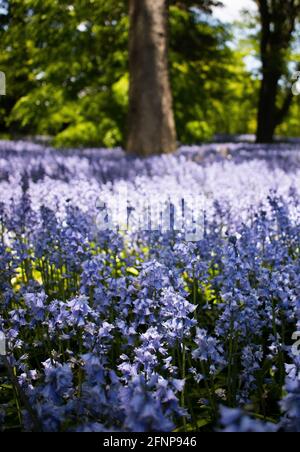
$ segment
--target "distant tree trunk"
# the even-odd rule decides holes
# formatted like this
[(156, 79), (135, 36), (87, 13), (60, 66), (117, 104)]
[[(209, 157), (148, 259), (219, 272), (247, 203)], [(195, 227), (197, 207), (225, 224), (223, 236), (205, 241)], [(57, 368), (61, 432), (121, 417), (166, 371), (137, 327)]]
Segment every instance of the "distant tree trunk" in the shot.
[(259, 9), (261, 24), (261, 33), (260, 48), (262, 64), (262, 79), (259, 99), (257, 133), (257, 142), (262, 143), (273, 143), (276, 127), (282, 123), (289, 110), (293, 97), (290, 87), (288, 88), (282, 106), (278, 107), (279, 82), (283, 74), (287, 72), (286, 52), (290, 47), (292, 41), (292, 37), (300, 11), (300, 0), (279, 0), (275, 1), (261, 0), (256, 0)]
[(278, 90), (278, 83), (280, 78), (280, 74), (272, 71), (269, 72), (267, 68), (263, 72), (263, 79), (261, 85), (259, 101), (258, 116), (257, 138), (257, 142), (262, 143), (272, 143), (274, 138), (275, 132), (277, 125), (277, 110), (276, 105)]
[(143, 156), (173, 152), (176, 148), (176, 134), (172, 103), (172, 96), (169, 78), (168, 63), (168, 0), (129, 0), (130, 31), (129, 44), (129, 61), (130, 81), (128, 130), (127, 152)]

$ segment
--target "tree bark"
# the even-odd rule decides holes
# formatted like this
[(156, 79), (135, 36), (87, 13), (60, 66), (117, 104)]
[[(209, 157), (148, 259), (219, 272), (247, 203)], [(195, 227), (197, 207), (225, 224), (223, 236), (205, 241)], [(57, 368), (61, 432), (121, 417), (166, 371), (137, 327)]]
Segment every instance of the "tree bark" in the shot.
[(271, 12), (269, 8), (267, 0), (259, 0), (259, 8), (262, 28), (261, 33), (260, 49), (262, 64), (262, 79), (259, 97), (257, 124), (257, 131), (256, 138), (258, 143), (269, 143), (273, 142), (275, 130), (276, 102), (279, 78), (275, 72), (276, 70), (276, 65), (271, 56), (272, 48), (271, 44), (272, 40), (271, 25)]
[(272, 143), (274, 139), (275, 130), (277, 126), (277, 112), (276, 103), (278, 91), (278, 84), (280, 77), (275, 73), (271, 73), (269, 74), (264, 74), (261, 86), (260, 93), (258, 113), (257, 141), (259, 143)]
[(168, 67), (168, 9), (167, 0), (129, 0), (130, 31), (129, 40), (129, 61), (130, 83), (127, 152), (142, 156), (172, 152), (176, 150), (176, 134)]

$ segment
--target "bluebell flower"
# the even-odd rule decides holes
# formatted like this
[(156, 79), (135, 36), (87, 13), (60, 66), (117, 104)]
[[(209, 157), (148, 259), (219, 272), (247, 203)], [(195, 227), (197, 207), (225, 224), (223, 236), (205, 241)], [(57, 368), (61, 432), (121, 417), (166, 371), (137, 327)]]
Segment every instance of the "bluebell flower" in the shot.
[(273, 433), (277, 431), (278, 427), (274, 424), (269, 423), (258, 420), (252, 418), (246, 414), (240, 409), (232, 409), (224, 407), (221, 407), (221, 417), (220, 421), (223, 427), (221, 432), (228, 433)]

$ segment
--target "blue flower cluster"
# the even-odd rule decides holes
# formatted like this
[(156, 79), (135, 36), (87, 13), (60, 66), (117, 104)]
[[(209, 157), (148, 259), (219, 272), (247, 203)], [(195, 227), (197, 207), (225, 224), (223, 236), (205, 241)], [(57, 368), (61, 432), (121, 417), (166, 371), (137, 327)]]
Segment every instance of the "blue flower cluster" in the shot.
[[(31, 143), (0, 142), (0, 329), (8, 339), (8, 355), (0, 358), (0, 430), (114, 432), (187, 431), (300, 431), (300, 359), (295, 352), (293, 336), (300, 327), (300, 154), (297, 148), (276, 146), (263, 149), (254, 145), (215, 145), (180, 149), (175, 155), (149, 158), (145, 160), (128, 157), (120, 150), (53, 151)], [(144, 230), (139, 227), (139, 218), (150, 197), (159, 200), (163, 194), (172, 199), (200, 195), (206, 199), (203, 237), (190, 243), (179, 230)], [(125, 183), (128, 191), (132, 221), (129, 230), (99, 227), (97, 220), (100, 211), (113, 204)]]

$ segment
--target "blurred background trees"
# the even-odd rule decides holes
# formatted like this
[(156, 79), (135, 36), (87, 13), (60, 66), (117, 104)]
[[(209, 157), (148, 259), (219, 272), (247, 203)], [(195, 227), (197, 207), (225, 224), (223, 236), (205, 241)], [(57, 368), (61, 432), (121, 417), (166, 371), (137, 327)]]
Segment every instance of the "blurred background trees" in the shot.
[[(110, 147), (124, 145), (128, 134), (127, 117), (129, 102), (129, 58), (128, 51), (129, 29), (128, 0), (0, 0), (0, 69), (7, 75), (7, 96), (0, 99), (0, 133), (1, 137), (32, 136), (41, 135), (51, 137), (56, 146), (105, 146)], [(216, 1), (204, 0), (169, 0), (169, 63), (174, 112), (178, 140), (183, 143), (197, 143), (213, 139), (215, 135), (254, 134), (257, 129), (257, 114), (261, 89), (261, 72), (258, 64), (249, 64), (249, 56), (257, 62), (262, 57), (260, 40), (262, 36), (261, 17), (258, 13), (245, 15), (241, 23), (229, 24), (217, 19), (213, 14)], [(276, 90), (276, 105), (278, 109), (285, 105), (291, 82), (291, 73), (296, 70), (299, 59), (297, 36), (298, 28), (296, 17), (295, 26), (282, 53), (282, 64)], [(285, 136), (299, 136), (299, 98), (294, 97), (293, 102), (286, 111), (283, 122), (276, 129), (277, 134)], [(280, 7), (279, 0), (267, 0), (271, 4)], [(275, 33), (278, 29), (270, 22), (270, 32)]]
[(268, 143), (273, 141), (276, 128), (282, 123), (289, 111), (293, 99), (293, 95), (290, 82), (287, 87), (280, 106), (278, 100), (278, 95), (280, 91), (280, 85), (289, 73), (289, 55), (292, 49), (292, 45), (297, 24), (300, 14), (300, 0), (257, 0), (261, 25), (259, 34), (260, 42), (260, 53), (262, 65), (262, 79), (259, 97), (257, 133), (257, 142)]

